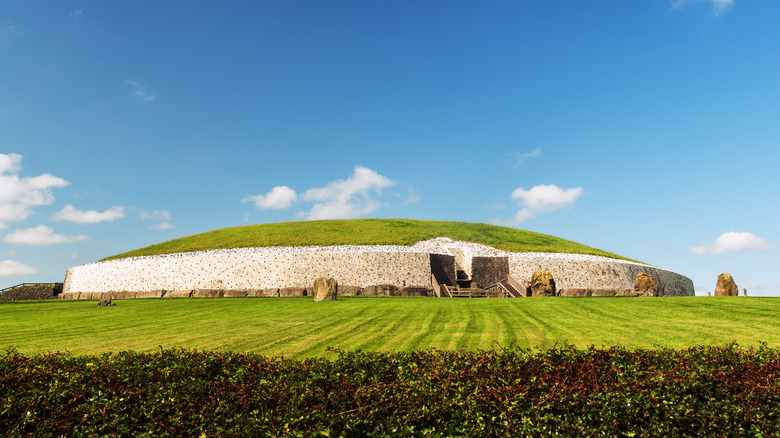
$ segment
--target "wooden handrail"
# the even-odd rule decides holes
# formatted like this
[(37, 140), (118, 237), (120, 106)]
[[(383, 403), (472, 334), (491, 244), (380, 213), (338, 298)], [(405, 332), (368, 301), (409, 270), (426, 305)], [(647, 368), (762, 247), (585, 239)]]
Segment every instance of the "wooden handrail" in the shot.
[(440, 298), (441, 296), (441, 289), (434, 275), (432, 273), (431, 275), (431, 282), (433, 290), (436, 296), (436, 297)]

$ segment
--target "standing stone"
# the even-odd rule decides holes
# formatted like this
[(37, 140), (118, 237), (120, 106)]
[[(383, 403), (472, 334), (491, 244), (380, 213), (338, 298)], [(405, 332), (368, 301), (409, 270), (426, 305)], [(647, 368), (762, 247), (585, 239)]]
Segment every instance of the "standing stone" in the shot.
[(714, 295), (717, 296), (738, 296), (738, 288), (732, 276), (728, 273), (723, 273), (718, 276), (715, 292)]
[(638, 296), (658, 296), (659, 287), (657, 282), (649, 275), (641, 271), (637, 276), (635, 281), (634, 288)]
[(314, 301), (323, 301), (336, 300), (338, 287), (337, 282), (335, 279), (328, 277), (322, 277), (315, 279), (313, 284), (314, 294)]
[(746, 298), (747, 296), (747, 292), (746, 288), (743, 288), (743, 293)]
[(533, 272), (530, 288), (532, 297), (552, 297), (556, 296), (556, 289), (555, 282), (552, 275), (549, 270), (545, 269), (546, 270)]

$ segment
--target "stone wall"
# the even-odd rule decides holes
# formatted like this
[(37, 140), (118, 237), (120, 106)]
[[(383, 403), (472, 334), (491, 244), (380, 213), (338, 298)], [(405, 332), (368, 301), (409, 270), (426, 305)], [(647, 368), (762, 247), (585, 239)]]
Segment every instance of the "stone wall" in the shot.
[(38, 300), (53, 299), (59, 291), (52, 287), (48, 286), (22, 286), (0, 293), (0, 301), (34, 300)]
[(455, 265), (455, 257), (451, 255), (430, 253), (431, 267), (431, 272), (435, 277), (438, 284), (454, 285), (456, 281), (457, 277)]
[(312, 285), (315, 278), (322, 277), (333, 277), (342, 285), (363, 287), (378, 284), (392, 284), (398, 287), (430, 287), (431, 267), (431, 257), (429, 253), (408, 251), (372, 250), (358, 247), (314, 248), (273, 248), (248, 248), (129, 258), (94, 263), (73, 267), (67, 271), (63, 292), (153, 291), (162, 290), (253, 290), (290, 287), (304, 288)]
[(66, 298), (80, 297), (96, 299), (100, 293), (113, 292), (115, 297), (199, 296), (221, 292), (222, 296), (280, 296), (303, 295), (317, 277), (334, 277), (341, 287), (362, 288), (373, 285), (394, 285), (400, 290), (414, 288), (421, 291), (430, 287), (432, 273), (439, 283), (455, 284), (455, 264), (467, 269), (473, 280), (484, 287), (504, 278), (507, 273), (525, 285), (536, 270), (550, 269), (558, 289), (628, 290), (632, 288), (637, 274), (644, 271), (658, 282), (661, 295), (673, 296), (694, 295), (693, 282), (688, 278), (673, 272), (643, 264), (587, 255), (541, 253), (509, 253), (482, 245), (442, 238), (417, 243), (413, 247), (391, 246), (275, 247), (220, 250), (131, 258), (99, 262), (70, 268), (67, 272), (63, 291)]
[(659, 296), (691, 296), (695, 294), (692, 280), (677, 273), (643, 264), (595, 256), (545, 253), (509, 253), (509, 269), (512, 276), (522, 282), (530, 281), (531, 275), (536, 271), (546, 269), (550, 271), (556, 283), (557, 289), (595, 289), (618, 290), (632, 289), (638, 273), (643, 272), (654, 278), (659, 283)]
[(494, 257), (476, 256), (472, 258), (471, 267), (472, 281), (483, 287), (487, 287), (505, 279), (509, 274), (509, 268), (508, 257)]

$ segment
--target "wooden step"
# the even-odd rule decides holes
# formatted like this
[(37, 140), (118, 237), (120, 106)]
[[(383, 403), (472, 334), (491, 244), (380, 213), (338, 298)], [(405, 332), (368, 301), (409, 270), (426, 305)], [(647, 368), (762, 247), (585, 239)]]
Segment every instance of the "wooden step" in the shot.
[(481, 289), (462, 288), (458, 290), (452, 290), (451, 293), (453, 297), (470, 298), (485, 298), (491, 295), (487, 290)]

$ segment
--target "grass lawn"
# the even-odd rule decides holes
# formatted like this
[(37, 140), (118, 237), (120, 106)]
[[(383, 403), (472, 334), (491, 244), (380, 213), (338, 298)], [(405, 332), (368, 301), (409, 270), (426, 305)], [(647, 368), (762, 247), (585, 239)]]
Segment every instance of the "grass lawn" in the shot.
[(125, 350), (150, 351), (160, 348), (180, 347), (203, 350), (227, 350), (293, 357), (328, 356), (327, 347), (381, 351), (435, 348), (476, 350), (516, 344), (521, 347), (547, 348), (557, 343), (569, 343), (580, 347), (617, 345), (633, 348), (669, 347), (674, 348), (735, 342), (746, 346), (764, 342), (773, 347), (780, 347), (780, 299), (733, 297), (623, 298), (444, 299), (387, 297), (344, 297), (334, 302), (315, 303), (309, 298), (248, 298), (115, 300), (116, 307), (100, 308), (91, 300), (57, 300), (0, 303), (0, 348), (13, 347), (26, 354), (66, 350), (76, 355)]
[(553, 236), (506, 227), (474, 223), (396, 219), (357, 219), (343, 220), (305, 221), (254, 225), (221, 229), (172, 240), (110, 257), (106, 259), (228, 248), (278, 246), (378, 245), (412, 245), (417, 242), (438, 237), (448, 237), (458, 240), (480, 243), (508, 251), (523, 252), (547, 252), (589, 254), (624, 259), (624, 257)]

